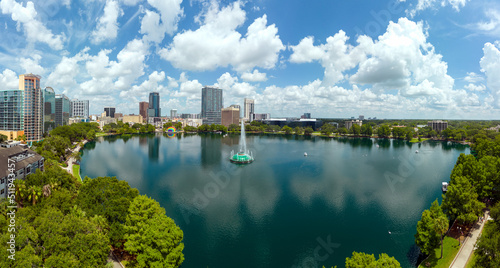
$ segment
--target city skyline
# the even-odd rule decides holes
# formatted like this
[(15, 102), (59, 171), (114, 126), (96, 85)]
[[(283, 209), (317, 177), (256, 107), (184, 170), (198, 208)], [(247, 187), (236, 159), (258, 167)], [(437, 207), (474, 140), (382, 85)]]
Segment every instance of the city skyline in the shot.
[(298, 116), (309, 111), (317, 118), (346, 118), (360, 114), (381, 118), (498, 119), (500, 103), (500, 18), (500, 4), (486, 1), (429, 1), (425, 0), (365, 1), (361, 3), (323, 1), (305, 4), (301, 1), (289, 1), (286, 6), (276, 1), (219, 2), (215, 1), (173, 1), (109, 0), (105, 1), (19, 2), (12, 0), (0, 0), (2, 35), (7, 41), (0, 45), (0, 89), (18, 89), (18, 75), (31, 73), (41, 76), (41, 88), (52, 87), (57, 94), (63, 94), (72, 99), (90, 99), (89, 114), (97, 114), (106, 106), (119, 107), (124, 114), (137, 113), (137, 103), (148, 99), (149, 92), (158, 91), (162, 97), (161, 110), (177, 109), (183, 113), (198, 113), (201, 102), (201, 88), (206, 85), (223, 89), (226, 102), (243, 106), (243, 98), (252, 98), (259, 104), (256, 113), (270, 113), (275, 117)]

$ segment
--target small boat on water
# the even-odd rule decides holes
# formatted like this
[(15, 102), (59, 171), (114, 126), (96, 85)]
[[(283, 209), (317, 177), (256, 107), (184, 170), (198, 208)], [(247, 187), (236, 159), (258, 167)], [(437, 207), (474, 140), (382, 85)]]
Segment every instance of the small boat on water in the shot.
[(415, 153), (419, 153), (418, 149), (417, 151), (416, 149)]
[(304, 156), (308, 156), (309, 155), (305, 152), (304, 151)]
[(443, 192), (447, 192), (448, 188), (448, 183), (446, 182), (442, 182), (442, 190)]
[(376, 147), (379, 148), (379, 145), (377, 143)]

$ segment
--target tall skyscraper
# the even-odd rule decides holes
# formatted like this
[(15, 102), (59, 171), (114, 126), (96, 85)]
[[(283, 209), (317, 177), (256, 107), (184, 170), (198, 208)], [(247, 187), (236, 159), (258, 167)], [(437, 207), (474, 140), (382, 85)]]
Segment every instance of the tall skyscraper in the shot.
[(240, 105), (233, 104), (231, 105), (230, 106), (230, 107), (237, 108), (239, 110), (240, 114), (239, 116), (241, 117), (241, 110), (242, 112), (241, 107)]
[(70, 114), (71, 108), (71, 103), (68, 97), (63, 94), (56, 94), (55, 99), (55, 123), (56, 127), (59, 126), (68, 125), (69, 123)]
[(46, 87), (43, 91), (43, 111), (44, 109), (43, 115), (44, 113), (43, 120), (43, 128), (44, 132), (49, 132), (56, 127), (55, 122), (55, 93), (53, 88), (51, 87)]
[(144, 118), (142, 119), (146, 119), (148, 115), (148, 113), (149, 103), (147, 102), (140, 102), (139, 105), (139, 114)]
[(89, 117), (89, 100), (82, 100), (75, 99), (71, 100), (71, 110), (70, 117), (75, 118), (85, 118), (85, 119)]
[(223, 107), (223, 90), (218, 88), (205, 86), (202, 89), (201, 118), (203, 119), (203, 124), (221, 124), (221, 110)]
[(24, 129), (24, 115), (23, 111), (24, 107), (24, 102), (23, 91), (19, 90), (2, 90), (0, 93), (0, 131), (20, 131)]
[(113, 107), (106, 107), (104, 108), (105, 116), (108, 117), (114, 118), (115, 116), (115, 108)]
[(176, 118), (177, 118), (177, 109), (171, 109), (170, 114), (171, 112), (171, 119)]
[(158, 92), (151, 92), (149, 96), (148, 116), (149, 117), (161, 117), (160, 101), (160, 97)]
[(254, 99), (245, 98), (244, 101), (244, 119), (247, 121), (251, 121), (252, 117), (252, 115), (250, 115), (254, 113)]
[(41, 77), (37, 75), (31, 74), (24, 74), (19, 76), (19, 89), (23, 91), (24, 99), (24, 131), (26, 138), (27, 142), (38, 141), (42, 139), (43, 129), (43, 95), (42, 91), (40, 87), (40, 81)]

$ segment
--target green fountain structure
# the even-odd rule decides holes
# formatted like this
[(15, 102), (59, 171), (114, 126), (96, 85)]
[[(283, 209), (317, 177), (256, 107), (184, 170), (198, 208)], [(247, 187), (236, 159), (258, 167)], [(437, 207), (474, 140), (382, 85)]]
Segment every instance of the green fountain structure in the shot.
[(248, 151), (246, 147), (246, 143), (245, 130), (243, 121), (242, 120), (241, 125), (240, 147), (238, 153), (234, 154), (234, 149), (231, 153), (230, 161), (234, 163), (241, 164), (247, 164), (253, 162), (254, 160), (252, 153)]

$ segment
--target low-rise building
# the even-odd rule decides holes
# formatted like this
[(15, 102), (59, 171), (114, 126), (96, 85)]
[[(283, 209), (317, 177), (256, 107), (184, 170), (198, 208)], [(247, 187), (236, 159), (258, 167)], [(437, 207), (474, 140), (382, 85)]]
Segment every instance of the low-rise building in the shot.
[(203, 120), (201, 119), (197, 119), (187, 118), (182, 120), (182, 126), (184, 127), (188, 126), (197, 127), (201, 126), (203, 124)]
[(133, 123), (133, 124), (137, 123), (142, 124), (143, 122), (143, 117), (140, 115), (124, 115), (122, 119), (123, 123)]
[(348, 120), (350, 121), (345, 121), (345, 125), (346, 129), (349, 129), (355, 124), (359, 125), (361, 128), (362, 124), (362, 120)]
[(0, 148), (0, 197), (7, 197), (8, 185), (8, 178), (12, 170), (8, 169), (12, 167), (8, 165), (14, 164), (13, 172), (15, 179), (25, 179), (27, 175), (35, 173), (37, 169), (44, 170), (44, 158), (32, 150), (21, 146), (14, 146), (9, 148)]

